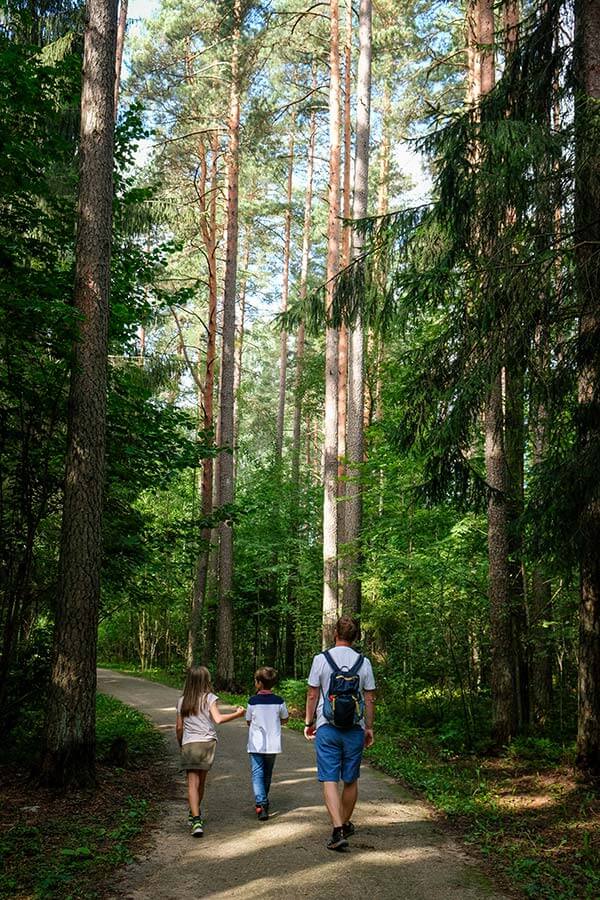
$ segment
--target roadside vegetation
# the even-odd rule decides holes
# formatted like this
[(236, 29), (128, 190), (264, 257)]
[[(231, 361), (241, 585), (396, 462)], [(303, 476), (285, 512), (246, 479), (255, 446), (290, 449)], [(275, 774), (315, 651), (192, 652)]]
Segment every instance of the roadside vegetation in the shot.
[[(385, 694), (379, 698), (376, 719), (376, 744), (365, 754), (372, 764), (424, 798), (438, 815), (515, 895), (540, 900), (595, 900), (600, 894), (600, 798), (596, 789), (578, 777), (574, 766), (575, 744), (572, 739), (525, 737), (514, 740), (504, 754), (490, 756), (484, 743), (468, 750), (468, 737), (461, 723), (460, 712), (446, 708), (438, 722), (434, 702), (416, 697), (409, 719), (404, 719)], [(289, 727), (302, 732), (306, 685), (302, 680), (284, 679), (276, 689), (284, 696), (291, 713)], [(183, 681), (183, 668), (142, 670), (137, 667), (105, 664), (101, 665), (179, 689)], [(247, 703), (248, 693), (218, 693), (222, 702), (234, 705)]]
[(129, 861), (156, 818), (159, 803), (167, 785), (163, 738), (143, 715), (112, 698), (97, 694), (97, 717), (98, 789), (57, 795), (38, 787), (30, 773), (35, 766), (40, 746), (41, 705), (35, 714), (30, 710), (0, 750), (0, 789), (3, 799), (0, 809), (0, 897), (27, 898), (34, 900), (93, 900), (104, 896), (106, 885), (116, 868)]

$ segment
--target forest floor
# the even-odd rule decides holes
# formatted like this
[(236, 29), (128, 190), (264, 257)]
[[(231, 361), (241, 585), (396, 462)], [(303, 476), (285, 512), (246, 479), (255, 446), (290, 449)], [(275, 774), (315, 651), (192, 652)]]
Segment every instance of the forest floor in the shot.
[(457, 844), (427, 806), (389, 778), (368, 765), (363, 765), (359, 801), (354, 818), (357, 828), (349, 853), (337, 854), (325, 849), (329, 826), (315, 772), (314, 747), (296, 732), (286, 730), (284, 751), (276, 766), (271, 794), (272, 814), (267, 823), (257, 823), (253, 806), (246, 749), (247, 728), (242, 720), (220, 726), (217, 759), (209, 777), (203, 812), (207, 821), (205, 837), (198, 841), (189, 836), (184, 776), (178, 769), (178, 752), (174, 732), (174, 708), (179, 692), (173, 688), (100, 669), (98, 689), (134, 706), (148, 716), (168, 739), (173, 791), (165, 801), (160, 822), (137, 859), (118, 873), (108, 896), (130, 900), (164, 900), (185, 896), (218, 900), (241, 898), (266, 900), (310, 896), (326, 898), (405, 898), (409, 900), (502, 900), (510, 895), (495, 887), (484, 870)]
[[(115, 870), (131, 859), (146, 841), (145, 831), (158, 819), (158, 811), (172, 788), (165, 760), (165, 742), (144, 717), (108, 696), (98, 695), (97, 714), (97, 788), (60, 794), (39, 787), (31, 774), (36, 768), (36, 754), (40, 747), (39, 730), (30, 719), (21, 731), (20, 739), (9, 755), (4, 754), (0, 770), (0, 898), (23, 900), (95, 900), (105, 896)], [(110, 744), (118, 735), (127, 741), (127, 759), (110, 759)]]

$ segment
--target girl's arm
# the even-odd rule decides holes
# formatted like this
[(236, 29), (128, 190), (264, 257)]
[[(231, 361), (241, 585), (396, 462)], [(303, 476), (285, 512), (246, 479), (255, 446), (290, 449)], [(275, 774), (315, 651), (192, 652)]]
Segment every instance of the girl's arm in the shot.
[(245, 715), (245, 708), (240, 706), (239, 706), (235, 712), (228, 714), (221, 713), (218, 708), (218, 704), (216, 700), (211, 705), (209, 709), (211, 717), (216, 724), (222, 724), (228, 722)]
[(176, 719), (176, 735), (178, 743), (181, 748), (182, 742), (184, 726), (183, 719), (178, 712)]

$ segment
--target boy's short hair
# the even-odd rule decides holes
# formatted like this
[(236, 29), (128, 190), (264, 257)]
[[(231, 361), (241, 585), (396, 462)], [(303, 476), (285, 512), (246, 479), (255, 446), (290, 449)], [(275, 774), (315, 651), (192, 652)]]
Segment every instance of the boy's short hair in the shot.
[(256, 681), (261, 683), (266, 690), (271, 689), (278, 679), (278, 673), (273, 667), (264, 666), (256, 670), (254, 677)]
[(355, 619), (346, 615), (339, 618), (336, 623), (335, 630), (336, 633), (339, 638), (353, 644), (359, 634), (359, 625)]

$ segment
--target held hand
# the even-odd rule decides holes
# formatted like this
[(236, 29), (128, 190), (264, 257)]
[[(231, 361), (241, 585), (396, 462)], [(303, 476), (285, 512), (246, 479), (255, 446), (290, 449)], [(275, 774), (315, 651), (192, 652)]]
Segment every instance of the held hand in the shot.
[(313, 725), (304, 727), (304, 734), (305, 738), (309, 741), (314, 741), (316, 736), (316, 730), (314, 724)]
[(237, 717), (241, 717), (245, 715), (245, 708), (241, 706), (238, 706), (236, 711)]
[(366, 728), (364, 738), (364, 745), (365, 749), (371, 747), (374, 743), (374, 733), (372, 728)]

